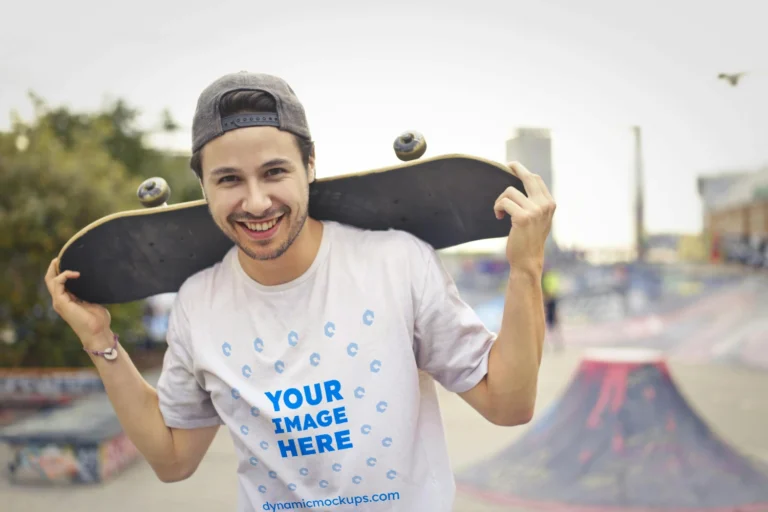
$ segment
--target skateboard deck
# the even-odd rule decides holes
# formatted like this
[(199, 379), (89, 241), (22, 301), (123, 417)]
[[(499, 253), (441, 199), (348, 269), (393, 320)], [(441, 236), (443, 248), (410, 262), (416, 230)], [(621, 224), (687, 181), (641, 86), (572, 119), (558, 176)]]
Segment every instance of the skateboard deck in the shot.
[[(422, 159), (363, 172), (320, 179), (310, 185), (309, 216), (319, 220), (330, 220), (370, 230), (396, 229), (409, 232), (440, 250), (472, 241), (508, 236), (510, 226), (508, 217), (498, 221), (492, 209), (496, 199), (509, 185), (524, 192), (522, 182), (504, 165), (477, 157), (455, 154)], [(163, 293), (176, 292), (188, 277), (220, 261), (233, 244), (218, 228), (211, 217), (205, 199), (177, 204), (125, 211), (109, 215), (90, 224), (74, 235), (59, 252), (59, 269), (80, 271), (80, 278), (66, 282), (68, 290), (84, 301), (102, 304), (126, 303)]]

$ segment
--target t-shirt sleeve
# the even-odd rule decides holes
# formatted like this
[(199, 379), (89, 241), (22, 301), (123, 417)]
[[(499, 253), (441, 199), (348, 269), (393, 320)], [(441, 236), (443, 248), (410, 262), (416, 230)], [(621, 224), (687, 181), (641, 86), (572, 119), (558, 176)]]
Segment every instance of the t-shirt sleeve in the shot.
[(420, 262), (413, 275), (415, 307), (414, 348), (418, 367), (431, 375), (446, 389), (453, 392), (466, 392), (479, 383), (487, 373), (489, 352), (496, 336), (488, 330), (474, 310), (462, 300), (453, 279), (432, 247), (421, 245), (420, 254), (413, 259)]
[(224, 424), (214, 407), (209, 393), (202, 387), (195, 374), (191, 352), (188, 320), (178, 295), (170, 314), (167, 335), (167, 348), (164, 358), (162, 370), (157, 385), (160, 410), (168, 427), (187, 429), (219, 425)]

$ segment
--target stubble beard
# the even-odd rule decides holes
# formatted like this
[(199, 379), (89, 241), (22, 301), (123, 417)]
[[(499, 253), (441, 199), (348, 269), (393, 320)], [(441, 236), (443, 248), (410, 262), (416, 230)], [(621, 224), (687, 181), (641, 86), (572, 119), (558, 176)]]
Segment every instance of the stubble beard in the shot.
[[(279, 258), (289, 249), (301, 232), (308, 216), (308, 208), (304, 208), (299, 216), (296, 220), (296, 223), (292, 225), (287, 239), (276, 249), (269, 253), (256, 253), (243, 244), (234, 239), (232, 240), (244, 254), (253, 260), (262, 261), (267, 261)], [(254, 243), (260, 244), (259, 241)]]
[[(301, 232), (306, 222), (309, 212), (308, 198), (309, 194), (309, 186), (307, 186), (307, 196), (300, 214), (293, 225), (287, 239), (275, 250), (268, 254), (258, 254), (254, 252), (247, 247), (240, 243), (236, 235), (236, 228), (231, 230), (226, 228), (231, 226), (235, 223), (228, 218), (225, 222), (226, 226), (222, 226), (216, 219), (212, 212), (210, 202), (208, 205), (209, 213), (214, 221), (222, 232), (247, 256), (253, 260), (262, 261), (267, 261), (279, 258), (289, 249)], [(288, 217), (291, 212), (290, 208), (287, 212), (284, 212), (284, 217)]]

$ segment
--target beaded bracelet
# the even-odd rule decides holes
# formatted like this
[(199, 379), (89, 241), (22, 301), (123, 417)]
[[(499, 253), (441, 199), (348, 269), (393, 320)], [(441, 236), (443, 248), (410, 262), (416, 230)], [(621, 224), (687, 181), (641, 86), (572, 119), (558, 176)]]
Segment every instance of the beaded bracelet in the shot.
[(109, 361), (114, 360), (118, 357), (118, 353), (117, 346), (119, 338), (117, 334), (114, 334), (114, 342), (113, 346), (109, 348), (104, 351), (92, 351), (84, 348), (85, 351), (95, 356), (102, 356)]

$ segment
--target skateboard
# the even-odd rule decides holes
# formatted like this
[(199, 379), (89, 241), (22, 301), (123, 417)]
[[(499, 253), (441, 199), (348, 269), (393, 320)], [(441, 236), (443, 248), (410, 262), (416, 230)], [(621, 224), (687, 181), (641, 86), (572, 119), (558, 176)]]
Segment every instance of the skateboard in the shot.
[[(437, 250), (478, 240), (508, 236), (510, 226), (508, 218), (497, 220), (492, 209), (495, 200), (506, 188), (512, 186), (525, 193), (522, 183), (506, 166), (486, 159), (460, 154), (450, 154), (418, 160), (425, 150), (423, 139), (402, 136), (395, 140), (395, 153), (405, 163), (362, 172), (315, 180), (310, 186), (309, 215), (317, 220), (328, 220), (372, 230), (398, 229), (408, 232), (428, 243)], [(170, 190), (162, 178), (150, 178), (143, 183), (136, 193), (144, 208), (115, 213), (97, 220), (76, 233), (59, 252), (59, 270), (80, 271), (80, 278), (66, 282), (68, 290), (83, 301), (101, 304), (116, 304), (140, 300), (158, 294), (176, 292), (188, 277), (220, 261), (233, 244), (212, 221), (205, 199), (166, 205)]]

